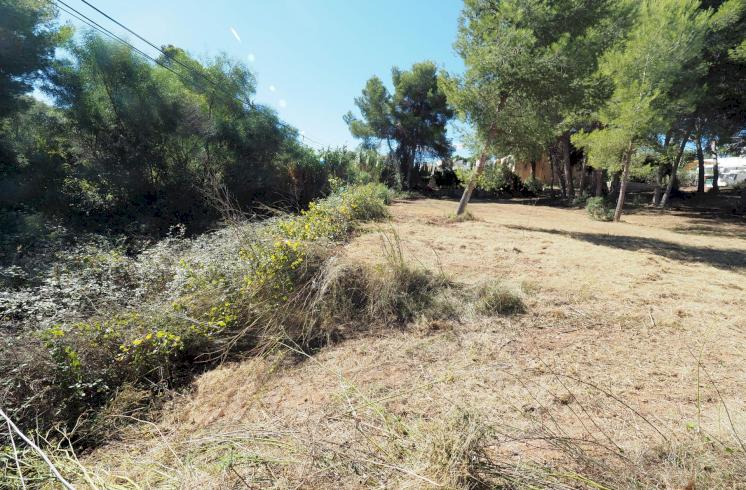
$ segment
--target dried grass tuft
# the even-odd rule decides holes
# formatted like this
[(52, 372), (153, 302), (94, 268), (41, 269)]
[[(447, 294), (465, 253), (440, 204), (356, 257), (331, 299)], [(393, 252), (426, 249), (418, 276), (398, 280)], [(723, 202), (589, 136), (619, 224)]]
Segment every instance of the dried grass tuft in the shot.
[(478, 312), (485, 315), (508, 315), (525, 313), (526, 309), (521, 293), (502, 283), (483, 284), (477, 290), (477, 299), (476, 307)]
[(459, 215), (452, 213), (447, 215), (446, 220), (447, 223), (457, 223), (471, 221), (480, 221), (472, 212), (468, 210), (463, 213)]

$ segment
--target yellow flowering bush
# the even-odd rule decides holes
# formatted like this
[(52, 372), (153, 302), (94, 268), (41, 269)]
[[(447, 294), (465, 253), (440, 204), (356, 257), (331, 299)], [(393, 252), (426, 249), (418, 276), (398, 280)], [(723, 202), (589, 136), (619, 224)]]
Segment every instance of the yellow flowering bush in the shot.
[(359, 186), (342, 187), (325, 199), (311, 203), (308, 208), (302, 212), (300, 216), (291, 218), (281, 221), (278, 225), (280, 232), (288, 238), (307, 241), (321, 239), (340, 240), (346, 237), (358, 221), (382, 219), (388, 216), (386, 206), (390, 199), (388, 189), (381, 184), (367, 184)]
[[(299, 240), (277, 239), (270, 246), (261, 247), (251, 256), (252, 262), (252, 269), (245, 279), (245, 285), (250, 294), (260, 294), (265, 298), (277, 301), (286, 301), (288, 294), (293, 290), (296, 271), (304, 264), (307, 245)], [(242, 254), (248, 258), (248, 253), (242, 250)]]
[[(49, 353), (54, 366), (54, 382), (57, 388), (66, 390), (60, 410), (75, 412), (78, 404), (90, 405), (98, 400), (104, 403), (122, 383), (145, 383), (155, 385), (168, 380), (174, 375), (173, 369), (186, 349), (194, 349), (205, 344), (208, 332), (202, 331), (190, 322), (172, 316), (148, 315), (134, 312), (117, 315), (109, 319), (74, 323), (69, 325), (56, 325), (40, 332), (39, 337)], [(215, 318), (222, 315), (222, 307), (215, 310)]]
[(387, 216), (388, 189), (380, 184), (369, 184), (359, 186), (341, 187), (325, 199), (311, 203), (299, 216), (286, 217), (267, 230), (269, 237), (264, 244), (241, 250), (241, 255), (252, 267), (251, 273), (245, 278), (246, 286), (255, 293), (262, 292), (265, 297), (275, 301), (286, 301), (294, 288), (299, 269), (306, 262), (309, 243), (319, 240), (339, 241), (347, 237), (358, 221), (383, 218)]

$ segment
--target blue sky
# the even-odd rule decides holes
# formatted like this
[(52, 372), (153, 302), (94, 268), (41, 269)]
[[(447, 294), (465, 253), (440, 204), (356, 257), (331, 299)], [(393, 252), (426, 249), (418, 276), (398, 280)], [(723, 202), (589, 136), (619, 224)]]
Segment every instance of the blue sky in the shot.
[[(323, 145), (356, 145), (342, 119), (343, 114), (354, 108), (353, 98), (358, 96), (368, 78), (375, 74), (390, 84), (390, 67), (408, 68), (412, 63), (427, 59), (450, 71), (461, 72), (464, 65), (453, 49), (461, 0), (215, 0), (211, 2), (190, 0), (89, 0), (89, 2), (157, 45), (175, 44), (201, 59), (223, 52), (248, 64), (257, 76), (258, 84), (256, 100), (276, 109), (280, 117)], [(150, 53), (156, 53), (78, 0), (65, 0), (68, 4)], [(62, 19), (78, 25), (77, 21), (62, 13)]]

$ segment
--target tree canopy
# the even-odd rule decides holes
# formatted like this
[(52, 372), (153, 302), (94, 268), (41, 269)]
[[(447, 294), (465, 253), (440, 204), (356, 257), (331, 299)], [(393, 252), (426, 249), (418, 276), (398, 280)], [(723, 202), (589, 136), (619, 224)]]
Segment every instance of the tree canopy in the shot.
[(46, 75), (53, 62), (56, 46), (70, 36), (72, 30), (66, 27), (60, 28), (55, 21), (57, 12), (50, 2), (43, 0), (0, 0), (0, 18), (3, 26), (0, 30), (0, 90), (0, 118), (7, 116), (18, 107), (19, 103), (25, 101), (21, 96), (30, 91), (34, 82)]
[(447, 123), (454, 116), (445, 96), (438, 83), (438, 70), (434, 63), (428, 61), (414, 64), (410, 70), (392, 69), (393, 94), (389, 93), (381, 79), (375, 76), (369, 79), (360, 97), (355, 99), (355, 103), (363, 119), (359, 119), (350, 112), (344, 117), (354, 137), (362, 139), (364, 145), (370, 147), (384, 141), (400, 163), (400, 170), (404, 181), (409, 188), (416, 183), (416, 174), (421, 158), (449, 158), (453, 149), (447, 135)]
[(585, 123), (590, 115), (609, 95), (611, 88), (609, 80), (597, 71), (598, 59), (604, 51), (615, 42), (629, 21), (629, 6), (612, 1), (568, 0), (551, 2), (544, 0), (467, 0), (462, 11), (456, 49), (464, 60), (466, 67), (465, 75), (446, 75), (441, 83), (460, 116), (474, 127), (486, 153), (501, 155), (512, 154), (522, 159), (536, 160), (554, 144), (564, 144), (564, 163), (569, 173), (569, 135), (576, 125)]
[[(162, 233), (176, 223), (187, 223), (193, 231), (205, 228), (219, 216), (208, 196), (216, 182), (245, 210), (260, 203), (299, 209), (328, 189), (329, 169), (322, 164), (319, 154), (299, 141), (297, 130), (282, 122), (273, 110), (252, 102), (256, 86), (255, 75), (244, 65), (221, 55), (203, 63), (175, 46), (164, 46), (157, 62), (143, 58), (128, 46), (87, 31), (72, 39), (70, 28), (58, 28), (54, 22), (56, 13), (47, 2), (24, 0), (20, 2), (0, 2), (3, 22), (11, 27), (0, 31), (2, 42), (0, 138), (0, 206), (5, 209), (34, 210), (81, 225)], [(35, 80), (43, 80), (41, 87), (53, 101), (53, 106), (26, 96)], [(55, 48), (61, 48), (62, 56), (55, 57)]]

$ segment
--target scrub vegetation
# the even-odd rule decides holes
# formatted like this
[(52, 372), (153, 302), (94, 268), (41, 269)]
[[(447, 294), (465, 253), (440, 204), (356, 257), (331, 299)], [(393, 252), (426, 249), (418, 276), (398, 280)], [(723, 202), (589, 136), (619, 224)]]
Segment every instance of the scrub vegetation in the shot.
[[(95, 28), (78, 32), (58, 22), (58, 1), (0, 0), (0, 489), (280, 488), (641, 489), (742, 488), (746, 477), (746, 294), (746, 186), (718, 180), (718, 157), (743, 154), (746, 128), (746, 0), (464, 0), (455, 47), (464, 62), (464, 73), (448, 73), (429, 60), (391, 69), (391, 84), (373, 75), (343, 117), (359, 147), (313, 149), (301, 133), (255, 100), (256, 77), (248, 67), (223, 55), (201, 61), (177, 46), (161, 46), (151, 59)], [(450, 132), (456, 118), (464, 129), (458, 154)]]

